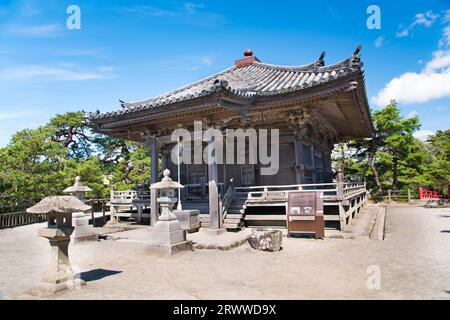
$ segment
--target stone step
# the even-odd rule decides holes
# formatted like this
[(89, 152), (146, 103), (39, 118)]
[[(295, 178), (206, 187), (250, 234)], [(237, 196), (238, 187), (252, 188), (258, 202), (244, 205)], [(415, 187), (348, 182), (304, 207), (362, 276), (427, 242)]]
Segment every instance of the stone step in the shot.
[(233, 223), (224, 223), (223, 226), (227, 229), (239, 229), (243, 226), (241, 224)]
[(283, 214), (277, 215), (271, 215), (257, 214), (254, 214), (250, 215), (246, 215), (244, 219), (246, 220), (250, 220), (269, 221), (277, 221), (286, 220), (286, 215), (281, 215)]
[(210, 224), (209, 222), (200, 222), (200, 227), (205, 228), (209, 228)]
[(224, 220), (224, 224), (237, 224), (241, 223), (241, 219), (237, 219), (229, 218), (228, 217)]
[(227, 213), (226, 218), (238, 219), (242, 219), (243, 218), (243, 214), (233, 214)]

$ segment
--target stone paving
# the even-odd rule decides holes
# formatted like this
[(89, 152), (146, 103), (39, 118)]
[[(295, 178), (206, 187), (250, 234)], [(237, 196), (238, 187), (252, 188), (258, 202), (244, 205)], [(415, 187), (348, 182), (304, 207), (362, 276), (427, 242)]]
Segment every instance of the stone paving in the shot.
[[(283, 250), (275, 253), (256, 251), (246, 244), (228, 251), (197, 249), (193, 252), (182, 252), (171, 257), (157, 257), (145, 253), (145, 233), (138, 229), (108, 234), (112, 236), (128, 237), (128, 240), (104, 240), (79, 244), (70, 246), (71, 261), (74, 267), (87, 282), (87, 286), (55, 295), (54, 299), (348, 299), (424, 299), (450, 299), (450, 208), (423, 208), (419, 206), (390, 205), (386, 213), (386, 232), (384, 241), (370, 240), (362, 235), (348, 240), (329, 238), (322, 240), (283, 238)], [(41, 225), (36, 224), (12, 229), (0, 230), (0, 294), (2, 298), (28, 298), (21, 294), (40, 280), (50, 257), (50, 249), (47, 240), (37, 236), (37, 230)], [(380, 289), (369, 289), (367, 285), (370, 270), (374, 266), (381, 271)], [(135, 239), (138, 234), (142, 241)]]

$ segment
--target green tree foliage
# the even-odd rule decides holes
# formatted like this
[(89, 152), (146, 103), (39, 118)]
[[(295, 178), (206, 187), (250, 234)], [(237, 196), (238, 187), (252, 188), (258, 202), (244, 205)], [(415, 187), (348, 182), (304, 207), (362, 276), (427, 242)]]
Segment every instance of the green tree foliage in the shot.
[(15, 134), (7, 147), (0, 149), (0, 200), (2, 205), (19, 205), (24, 202), (26, 203), (33, 202), (48, 194), (55, 194), (60, 191), (61, 175), (64, 165), (66, 150), (62, 145), (49, 138), (53, 133), (53, 129), (47, 127), (30, 130), (23, 130)]
[(391, 104), (382, 109), (373, 112), (372, 117), (374, 123), (375, 131), (371, 138), (350, 141), (346, 146), (346, 152), (351, 155), (344, 161), (346, 175), (358, 175), (366, 180), (370, 189), (379, 192), (389, 189), (404, 189), (409, 188), (415, 190), (420, 186), (436, 189), (443, 191), (450, 181), (449, 174), (450, 170), (448, 157), (450, 149), (449, 131), (439, 131), (425, 143), (415, 138), (414, 133), (421, 127), (418, 117), (403, 118), (395, 102), (392, 100)]
[(69, 112), (61, 115), (57, 115), (51, 119), (47, 126), (55, 132), (51, 136), (52, 140), (59, 143), (66, 148), (66, 158), (70, 158), (80, 160), (89, 158), (93, 151), (92, 139), (96, 138), (95, 136), (85, 122), (84, 117), (82, 112)]
[(69, 186), (73, 185), (75, 177), (80, 175), (82, 183), (94, 190), (87, 196), (95, 198), (109, 196), (109, 187), (103, 184), (104, 177), (113, 175), (112, 180), (125, 190), (134, 187), (138, 184), (148, 187), (149, 168), (150, 160), (148, 150), (144, 146), (119, 139), (108, 137), (94, 133), (86, 124), (82, 112), (70, 112), (53, 117), (49, 123), (36, 129), (27, 129), (16, 133), (6, 147), (0, 149), (0, 206), (8, 206), (25, 207), (40, 200), (45, 196), (62, 194), (63, 190)]

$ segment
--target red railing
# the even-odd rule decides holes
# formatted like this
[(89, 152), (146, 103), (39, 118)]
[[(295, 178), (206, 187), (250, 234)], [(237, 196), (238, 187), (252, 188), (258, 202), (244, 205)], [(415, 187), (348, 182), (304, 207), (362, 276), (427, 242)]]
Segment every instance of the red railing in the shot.
[(440, 192), (430, 190), (419, 187), (419, 199), (439, 199), (443, 196), (440, 193)]

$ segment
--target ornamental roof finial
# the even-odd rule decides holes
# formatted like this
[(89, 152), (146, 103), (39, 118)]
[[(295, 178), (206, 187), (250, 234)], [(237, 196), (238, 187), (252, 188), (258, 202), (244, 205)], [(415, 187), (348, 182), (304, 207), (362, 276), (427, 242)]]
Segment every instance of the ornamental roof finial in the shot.
[(244, 56), (248, 57), (253, 55), (253, 53), (251, 49), (246, 49), (244, 52)]

